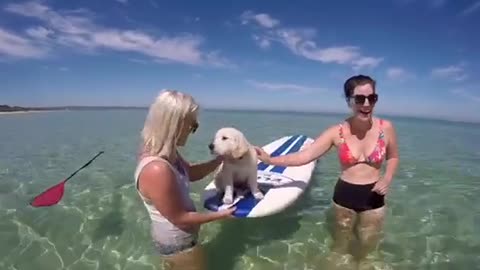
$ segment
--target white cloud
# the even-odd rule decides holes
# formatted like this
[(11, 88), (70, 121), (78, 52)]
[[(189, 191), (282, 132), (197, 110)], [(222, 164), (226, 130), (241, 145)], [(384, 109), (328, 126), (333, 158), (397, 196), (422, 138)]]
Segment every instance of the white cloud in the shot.
[[(372, 68), (378, 66), (383, 60), (383, 58), (363, 55), (359, 47), (350, 45), (325, 47), (319, 47), (314, 40), (316, 36), (316, 29), (308, 28), (298, 28), (276, 27), (281, 23), (267, 14), (256, 14), (250, 11), (246, 11), (241, 16), (242, 24), (248, 24), (254, 21), (260, 28), (260, 32), (254, 35), (253, 38), (261, 48), (265, 49), (270, 47), (273, 41), (281, 44), (290, 50), (294, 54), (314, 61), (318, 61), (324, 63), (332, 63), (350, 65), (355, 69), (368, 68)], [(258, 15), (262, 15), (262, 18), (269, 18), (261, 22)], [(274, 23), (266, 23), (267, 21)]]
[(118, 2), (123, 4), (127, 4), (128, 0), (115, 0)]
[(452, 65), (444, 67), (439, 67), (435, 68), (431, 71), (431, 75), (435, 78), (445, 79), (457, 81), (462, 81), (468, 78), (468, 76), (465, 71), (464, 69), (464, 65), (465, 64), (461, 63), (457, 65)]
[(222, 56), (221, 56), (219, 51), (210, 51), (212, 52), (205, 53), (205, 58), (204, 62), (205, 62), (212, 66), (216, 67), (229, 68), (234, 69), (238, 66), (228, 60)]
[(372, 68), (378, 66), (383, 60), (383, 58), (367, 57), (362, 57), (364, 56), (352, 61), (353, 67), (357, 70), (365, 68)]
[(287, 83), (281, 83), (261, 82), (253, 80), (247, 80), (247, 83), (255, 87), (255, 88), (272, 91), (287, 91), (305, 93), (315, 91), (325, 91), (325, 89), (314, 87), (302, 85)]
[(52, 31), (41, 26), (39, 26), (35, 27), (29, 28), (26, 30), (26, 34), (31, 37), (35, 39), (47, 39), (49, 35), (53, 34), (53, 31)]
[(23, 37), (19, 36), (4, 29), (0, 28), (0, 55), (5, 55), (10, 57), (19, 58), (40, 58), (44, 57), (47, 53), (47, 49), (40, 47), (32, 41)]
[(253, 35), (253, 38), (257, 43), (260, 48), (265, 49), (270, 48), (271, 44), (270, 40), (266, 38), (257, 35)]
[(270, 15), (263, 13), (255, 14), (251, 11), (245, 11), (241, 16), (242, 22), (243, 24), (247, 24), (251, 21), (255, 21), (256, 23), (262, 27), (268, 28), (272, 28), (278, 25), (279, 21), (275, 19), (273, 19)]
[(471, 14), (475, 12), (480, 9), (480, 1), (476, 1), (462, 11), (461, 14), (462, 15), (466, 16)]
[(37, 19), (47, 25), (27, 29), (27, 35), (33, 40), (44, 39), (48, 36), (51, 41), (48, 46), (58, 45), (71, 47), (86, 52), (92, 52), (101, 49), (128, 52), (134, 52), (151, 57), (157, 62), (177, 62), (194, 65), (230, 66), (229, 62), (216, 52), (207, 52), (200, 49), (205, 40), (198, 35), (188, 34), (169, 36), (165, 35), (160, 37), (134, 29), (119, 29), (103, 26), (94, 22), (92, 13), (83, 9), (71, 11), (56, 11), (40, 3), (34, 2), (28, 2), (23, 4), (9, 4), (4, 10), (15, 14)]
[(413, 77), (414, 75), (405, 69), (400, 67), (389, 67), (386, 72), (387, 78), (391, 79), (392, 80), (405, 80)]
[[(105, 30), (93, 33), (89, 37), (87, 46), (92, 45), (95, 47), (103, 47), (121, 51), (133, 51), (157, 58), (163, 59), (174, 60), (181, 62), (199, 64), (202, 59), (202, 53), (196, 49), (201, 44), (201, 39), (191, 36), (156, 39), (144, 33), (136, 31)], [(81, 41), (78, 45), (82, 45)]]

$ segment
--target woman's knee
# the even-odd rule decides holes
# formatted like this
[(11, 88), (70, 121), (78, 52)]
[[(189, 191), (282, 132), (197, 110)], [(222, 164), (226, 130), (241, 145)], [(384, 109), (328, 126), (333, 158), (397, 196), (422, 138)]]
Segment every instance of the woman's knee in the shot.
[(376, 245), (382, 234), (381, 228), (372, 226), (370, 227), (364, 227), (360, 226), (357, 230), (358, 239), (363, 246), (367, 246)]

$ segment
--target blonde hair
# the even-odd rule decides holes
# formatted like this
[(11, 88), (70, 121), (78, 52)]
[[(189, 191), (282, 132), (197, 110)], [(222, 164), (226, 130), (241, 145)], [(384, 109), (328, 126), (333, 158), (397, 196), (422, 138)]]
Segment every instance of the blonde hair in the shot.
[(143, 140), (144, 154), (155, 155), (166, 157), (171, 161), (176, 157), (176, 145), (187, 118), (194, 115), (198, 111), (199, 105), (195, 101), (192, 96), (175, 90), (163, 89), (158, 95), (149, 109), (141, 135)]

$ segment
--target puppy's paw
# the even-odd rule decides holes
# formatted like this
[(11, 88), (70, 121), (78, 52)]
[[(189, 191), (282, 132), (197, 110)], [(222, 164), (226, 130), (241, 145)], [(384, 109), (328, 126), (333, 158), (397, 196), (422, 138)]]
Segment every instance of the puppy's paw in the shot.
[(260, 200), (264, 198), (264, 196), (262, 192), (258, 190), (253, 194), (255, 199)]
[(223, 199), (222, 200), (223, 204), (229, 204), (233, 203), (233, 196), (229, 195), (224, 195)]

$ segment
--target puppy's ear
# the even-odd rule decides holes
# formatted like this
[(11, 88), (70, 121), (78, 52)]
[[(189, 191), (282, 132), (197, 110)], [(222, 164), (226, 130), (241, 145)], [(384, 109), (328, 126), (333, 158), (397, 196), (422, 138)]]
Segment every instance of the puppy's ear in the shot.
[(236, 159), (237, 159), (243, 156), (249, 149), (249, 144), (245, 137), (243, 136), (239, 136), (236, 140), (236, 146), (233, 150), (232, 153), (232, 157)]

